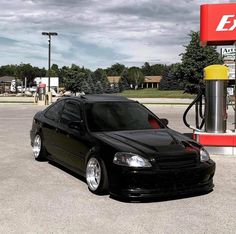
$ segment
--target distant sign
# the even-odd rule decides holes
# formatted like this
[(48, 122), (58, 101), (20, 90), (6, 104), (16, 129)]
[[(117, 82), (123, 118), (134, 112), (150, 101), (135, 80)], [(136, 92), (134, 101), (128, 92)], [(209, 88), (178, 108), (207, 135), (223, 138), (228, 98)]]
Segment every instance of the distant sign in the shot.
[(224, 64), (228, 67), (228, 72), (229, 70), (228, 76), (229, 80), (234, 80), (235, 78), (235, 66), (234, 62), (230, 62), (228, 58), (226, 62), (226, 59)]
[(10, 91), (12, 92), (16, 92), (16, 80), (12, 80), (11, 82)]
[[(38, 87), (39, 83), (43, 83), (47, 85), (45, 86), (48, 86), (48, 77), (36, 77), (34, 80), (36, 83)], [(50, 87), (59, 87), (59, 78), (57, 77), (50, 77)]]
[[(50, 86), (53, 87), (58, 87), (59, 85), (59, 78), (57, 77), (51, 77), (50, 80)], [(41, 80), (42, 83), (46, 84), (47, 88), (48, 86), (48, 77), (42, 77)]]
[(235, 58), (236, 49), (234, 48), (222, 48), (221, 51), (222, 58), (225, 60), (234, 60)]

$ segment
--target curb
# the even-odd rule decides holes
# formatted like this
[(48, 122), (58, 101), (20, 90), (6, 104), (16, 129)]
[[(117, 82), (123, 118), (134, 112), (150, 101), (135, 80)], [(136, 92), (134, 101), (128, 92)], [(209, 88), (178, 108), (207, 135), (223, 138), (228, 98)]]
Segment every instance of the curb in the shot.
[[(173, 99), (165, 98), (160, 99), (152, 98), (128, 98), (131, 100), (137, 101), (142, 104), (149, 105), (162, 105), (169, 106), (173, 105), (178, 106), (182, 106), (189, 105), (191, 102), (191, 100), (187, 99), (182, 99), (184, 100), (178, 99)], [(17, 101), (17, 98), (13, 98), (9, 97), (10, 98), (3, 97), (5, 98), (0, 98), (0, 103), (7, 104), (13, 103), (14, 104), (34, 104), (34, 99), (32, 98), (19, 98)], [(53, 101), (55, 101), (54, 99)]]

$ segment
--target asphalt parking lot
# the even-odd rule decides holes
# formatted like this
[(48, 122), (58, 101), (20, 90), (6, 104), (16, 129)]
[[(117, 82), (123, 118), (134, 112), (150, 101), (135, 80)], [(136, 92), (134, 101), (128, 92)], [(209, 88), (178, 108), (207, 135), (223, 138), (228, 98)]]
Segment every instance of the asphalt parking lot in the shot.
[[(0, 223), (0, 233), (109, 233), (143, 233), (187, 233), (228, 233), (236, 233), (236, 157), (224, 156), (212, 156), (217, 165), (214, 191), (209, 194), (181, 199), (143, 203), (127, 203), (115, 200), (107, 196), (96, 196), (89, 192), (86, 185), (83, 181), (58, 167), (47, 162), (36, 162), (32, 157), (29, 135), (33, 115), (43, 107), (31, 105), (7, 104), (0, 104)], [(170, 122), (169, 126), (181, 132), (192, 132), (182, 124), (182, 114), (187, 106), (165, 106), (149, 105), (150, 109), (163, 118), (168, 118)], [(190, 121), (194, 118), (192, 111), (189, 117)]]

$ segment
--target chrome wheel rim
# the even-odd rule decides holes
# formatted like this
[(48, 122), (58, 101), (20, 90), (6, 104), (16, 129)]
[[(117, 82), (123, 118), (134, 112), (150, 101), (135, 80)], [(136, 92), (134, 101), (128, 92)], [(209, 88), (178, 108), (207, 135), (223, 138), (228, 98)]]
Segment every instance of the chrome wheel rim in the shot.
[(101, 178), (101, 168), (100, 164), (96, 158), (92, 158), (88, 161), (86, 171), (86, 178), (88, 186), (92, 191), (95, 191), (99, 186)]
[(39, 156), (41, 148), (41, 139), (39, 135), (36, 135), (33, 142), (33, 154), (36, 159), (38, 156)]

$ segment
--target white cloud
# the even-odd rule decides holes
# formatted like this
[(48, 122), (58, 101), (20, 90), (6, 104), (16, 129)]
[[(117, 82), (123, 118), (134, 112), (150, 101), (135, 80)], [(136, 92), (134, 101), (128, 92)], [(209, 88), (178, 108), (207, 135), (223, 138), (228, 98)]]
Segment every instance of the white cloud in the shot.
[[(44, 59), (47, 59), (47, 39), (41, 35), (41, 31), (54, 31), (58, 32), (58, 36), (52, 38), (52, 60), (60, 65), (69, 65), (73, 63), (91, 68), (108, 66), (116, 62), (124, 63), (127, 65), (138, 65), (148, 61), (156, 61), (166, 63), (172, 63), (176, 62), (181, 58), (178, 56), (183, 50), (182, 45), (188, 43), (188, 38), (187, 34), (192, 30), (199, 30), (199, 16), (200, 4), (205, 3), (209, 3), (226, 2), (220, 1), (175, 0), (173, 5), (173, 0), (106, 0), (102, 1), (94, 0), (15, 0), (16, 1), (1, 0), (0, 31), (0, 49), (1, 55), (0, 64), (15, 63), (23, 62), (32, 64), (36, 66), (48, 66)], [(9, 38), (8, 44), (5, 38)]]

